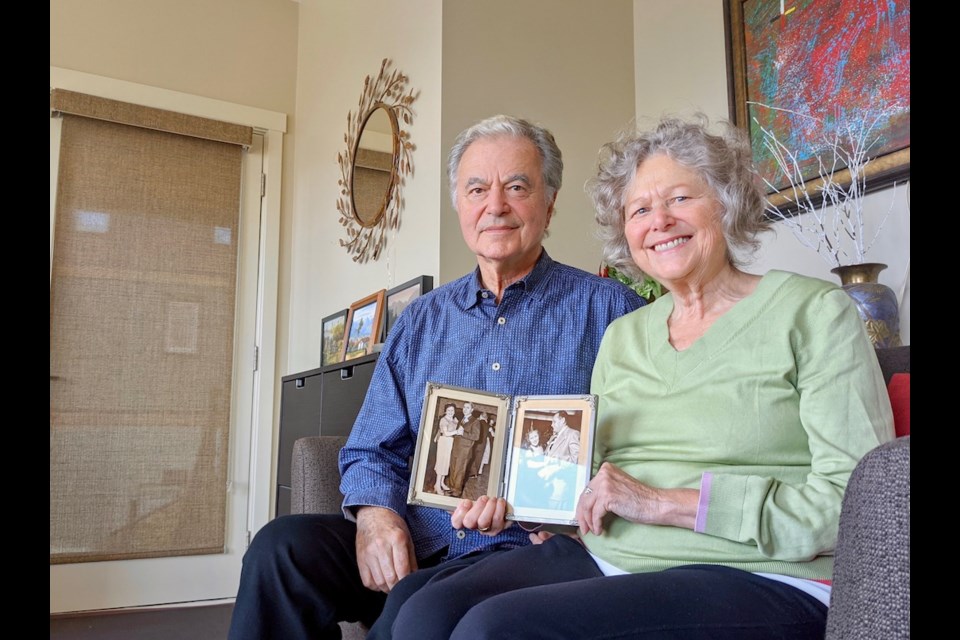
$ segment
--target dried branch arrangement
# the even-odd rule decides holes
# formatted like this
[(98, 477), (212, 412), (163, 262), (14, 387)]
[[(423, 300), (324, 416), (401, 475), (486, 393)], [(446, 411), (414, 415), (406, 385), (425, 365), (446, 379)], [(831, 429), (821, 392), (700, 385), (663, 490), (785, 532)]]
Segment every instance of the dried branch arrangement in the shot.
[[(778, 194), (788, 204), (779, 207), (768, 202), (767, 213), (771, 218), (781, 221), (803, 245), (813, 250), (832, 267), (866, 262), (865, 255), (876, 240), (893, 208), (897, 184), (893, 185), (890, 206), (870, 240), (865, 239), (863, 200), (866, 191), (866, 169), (871, 161), (869, 153), (879, 140), (873, 135), (878, 119), (861, 122), (839, 117), (833, 135), (826, 135), (819, 141), (826, 151), (817, 156), (816, 162), (818, 178), (808, 180), (803, 177), (804, 166), (800, 160), (802, 150), (789, 148), (754, 117), (754, 121), (763, 133), (763, 145), (777, 162), (778, 174), (774, 179), (761, 176), (769, 190)], [(816, 119), (812, 116), (753, 102), (748, 103), (759, 107), (786, 112), (798, 117)], [(773, 184), (783, 179), (788, 186), (781, 190)], [(783, 211), (796, 209), (796, 213), (788, 214)]]

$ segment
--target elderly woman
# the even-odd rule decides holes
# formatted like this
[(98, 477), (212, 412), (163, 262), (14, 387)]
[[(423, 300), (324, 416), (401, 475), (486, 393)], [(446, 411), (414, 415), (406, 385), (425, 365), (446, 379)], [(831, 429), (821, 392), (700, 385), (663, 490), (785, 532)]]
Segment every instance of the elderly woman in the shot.
[[(598, 175), (590, 185), (608, 263), (626, 271), (650, 273), (670, 293), (610, 324), (593, 370), (592, 391), (599, 396), (593, 479), (577, 502), (578, 536), (532, 533), (533, 545), (497, 555), (425, 586), (405, 602), (393, 626), (393, 638), (569, 637), (574, 638), (823, 638), (829, 601), (832, 560), (842, 496), (853, 466), (867, 451), (893, 437), (892, 417), (876, 357), (854, 305), (845, 292), (829, 282), (780, 271), (752, 275), (740, 265), (766, 227), (763, 198), (751, 168), (749, 141), (731, 125), (714, 134), (701, 116), (694, 121), (666, 118), (650, 131), (628, 134), (603, 148)], [(452, 524), (495, 534), (505, 525), (503, 500), (463, 501), (452, 516)]]

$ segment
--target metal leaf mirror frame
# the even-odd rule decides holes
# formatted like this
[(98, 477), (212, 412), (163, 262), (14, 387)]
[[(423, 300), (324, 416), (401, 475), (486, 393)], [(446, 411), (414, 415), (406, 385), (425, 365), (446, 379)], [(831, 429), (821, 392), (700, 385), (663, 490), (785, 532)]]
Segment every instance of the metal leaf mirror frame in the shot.
[[(386, 231), (398, 229), (404, 202), (402, 191), (407, 177), (413, 175), (412, 153), (415, 149), (406, 126), (412, 125), (413, 117), (411, 106), (419, 93), (407, 88), (408, 77), (397, 70), (391, 70), (391, 60), (384, 58), (376, 80), (367, 75), (357, 110), (347, 115), (346, 149), (337, 155), (341, 173), (339, 197), (337, 203), (341, 224), (346, 230), (348, 238), (339, 240), (355, 262), (363, 263), (371, 259), (377, 260), (386, 244)], [(361, 137), (370, 118), (379, 108), (387, 111), (392, 129), (393, 148), (389, 179), (378, 210), (367, 219), (360, 215), (355, 199), (355, 182)]]

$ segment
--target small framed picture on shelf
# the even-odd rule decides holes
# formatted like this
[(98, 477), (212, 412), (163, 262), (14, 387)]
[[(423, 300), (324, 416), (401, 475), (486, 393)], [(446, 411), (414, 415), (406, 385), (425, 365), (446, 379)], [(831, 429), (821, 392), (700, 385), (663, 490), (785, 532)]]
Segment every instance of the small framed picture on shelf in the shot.
[(385, 318), (384, 319), (382, 340), (385, 341), (389, 332), (402, 311), (416, 298), (432, 290), (433, 282), (433, 276), (422, 275), (387, 291), (386, 296)]
[(352, 304), (349, 309), (346, 321), (346, 331), (344, 340), (342, 362), (372, 353), (376, 337), (380, 335), (383, 308), (386, 290), (382, 289)]
[(321, 342), (321, 366), (340, 363), (344, 350), (344, 342), (348, 309), (344, 309), (322, 319)]

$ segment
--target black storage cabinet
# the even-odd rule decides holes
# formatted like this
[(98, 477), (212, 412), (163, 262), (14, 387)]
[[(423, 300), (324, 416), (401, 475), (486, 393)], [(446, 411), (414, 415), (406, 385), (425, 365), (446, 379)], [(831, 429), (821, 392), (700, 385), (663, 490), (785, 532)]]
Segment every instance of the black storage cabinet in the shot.
[(348, 361), (289, 375), (282, 377), (275, 516), (290, 514), (292, 483), (292, 454), (294, 442), (301, 437), (317, 435), (347, 435), (351, 430), (364, 398), (371, 379), (378, 354), (371, 354)]

